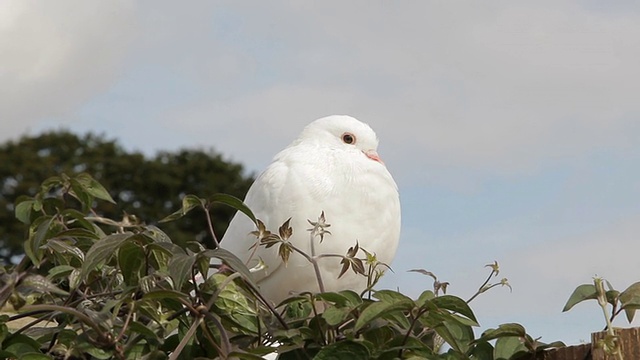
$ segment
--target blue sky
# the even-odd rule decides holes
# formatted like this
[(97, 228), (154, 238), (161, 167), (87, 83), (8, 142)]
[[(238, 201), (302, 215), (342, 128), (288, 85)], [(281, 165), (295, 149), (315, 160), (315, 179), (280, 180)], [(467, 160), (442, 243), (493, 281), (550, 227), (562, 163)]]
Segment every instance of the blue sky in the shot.
[(312, 120), (330, 114), (350, 114), (372, 125), (380, 139), (380, 154), (399, 184), (403, 209), (402, 240), (392, 273), (383, 282), (415, 296), (432, 281), (408, 270), (423, 267), (451, 284), (451, 293), (467, 298), (487, 276), (483, 266), (497, 259), (514, 290), (496, 289), (472, 303), (484, 329), (505, 322), (520, 322), (543, 341), (577, 343), (605, 324), (595, 303), (580, 305), (567, 314), (560, 312), (573, 288), (601, 275), (621, 289), (640, 279), (640, 182), (640, 66), (640, 7), (633, 2), (559, 1), (466, 3), (430, 1), (383, 2), (246, 2), (236, 1), (192, 2), (188, 8), (167, 1), (47, 2), (5, 0), (0, 5), (0, 141), (53, 128), (67, 128), (80, 133), (94, 131), (119, 140), (126, 148), (152, 154), (158, 150), (211, 147), (257, 173)]

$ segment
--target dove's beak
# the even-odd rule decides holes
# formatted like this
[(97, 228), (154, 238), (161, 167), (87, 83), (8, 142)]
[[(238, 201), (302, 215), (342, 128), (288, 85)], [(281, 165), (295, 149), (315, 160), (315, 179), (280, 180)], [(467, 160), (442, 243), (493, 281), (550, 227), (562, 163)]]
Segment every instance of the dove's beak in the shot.
[(370, 150), (362, 152), (370, 159), (380, 163), (384, 165), (384, 163), (381, 159), (378, 154), (375, 150)]

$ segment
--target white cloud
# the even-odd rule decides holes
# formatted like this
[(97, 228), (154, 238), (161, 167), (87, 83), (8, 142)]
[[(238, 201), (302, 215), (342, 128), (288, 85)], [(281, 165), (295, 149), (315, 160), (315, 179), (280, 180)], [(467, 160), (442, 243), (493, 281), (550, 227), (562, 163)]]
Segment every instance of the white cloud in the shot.
[[(260, 166), (297, 134), (303, 125), (317, 117), (333, 113), (351, 113), (372, 124), (381, 137), (381, 150), (396, 176), (412, 183), (470, 181), (469, 173), (501, 175), (531, 173), (555, 161), (570, 161), (603, 147), (634, 147), (640, 137), (640, 126), (636, 125), (640, 107), (634, 97), (640, 88), (637, 60), (640, 56), (640, 24), (637, 12), (585, 8), (577, 2), (523, 4), (507, 2), (486, 6), (450, 3), (347, 3), (296, 4), (271, 2), (267, 5), (230, 2), (223, 6), (204, 6), (200, 11), (160, 2), (153, 9), (138, 12), (120, 2), (82, 8), (54, 5), (49, 9), (11, 0), (0, 36), (0, 49), (13, 55), (4, 59), (1, 110), (5, 118), (21, 120), (4, 125), (6, 137), (43, 118), (70, 113), (113, 82), (123, 67), (157, 67), (157, 71), (193, 83), (194, 93), (176, 106), (160, 113), (161, 119), (136, 119), (143, 125), (157, 120), (202, 145), (212, 144), (235, 159)], [(145, 106), (163, 103), (162, 99), (145, 98)], [(161, 79), (154, 86), (172, 86)], [(261, 147), (258, 156), (252, 144)]]
[(0, 140), (4, 140), (21, 134), (48, 118), (58, 117), (63, 118), (108, 86), (122, 69), (122, 63), (132, 36), (134, 8), (126, 1), (91, 3), (68, 1), (47, 2), (8, 0), (0, 4), (0, 64), (0, 114), (2, 118)]
[[(190, 107), (192, 123), (211, 122), (214, 115), (219, 119), (232, 119), (237, 123), (224, 131), (232, 138), (245, 137), (251, 143), (275, 128), (276, 135), (291, 139), (305, 122), (330, 113), (349, 112), (373, 124), (382, 138), (381, 146), (391, 153), (391, 160), (407, 171), (435, 166), (451, 172), (442, 182), (458, 176), (460, 167), (486, 173), (518, 173), (534, 171), (549, 161), (565, 161), (603, 147), (625, 148), (636, 144), (640, 131), (635, 120), (640, 112), (640, 106), (634, 97), (640, 90), (640, 69), (635, 65), (640, 53), (640, 22), (637, 14), (594, 12), (575, 3), (524, 4), (503, 2), (492, 7), (429, 3), (366, 5), (360, 4), (288, 5), (271, 3), (268, 8), (239, 8), (228, 12), (245, 20), (226, 29), (235, 42), (232, 47), (222, 47), (209, 53), (216, 59), (228, 49), (245, 54), (252, 66), (245, 76), (255, 76), (255, 65), (264, 73), (273, 72), (277, 81), (265, 82), (248, 93), (240, 91), (231, 96), (202, 98), (201, 105), (191, 104), (175, 111), (179, 113)], [(245, 144), (226, 144), (224, 139), (213, 136), (209, 141), (223, 142), (223, 150), (246, 157)], [(409, 177), (421, 182), (430, 176), (414, 170)], [(273, 49), (255, 49), (266, 44), (273, 44)], [(247, 81), (240, 71), (236, 82)], [(220, 88), (233, 84), (219, 83)]]

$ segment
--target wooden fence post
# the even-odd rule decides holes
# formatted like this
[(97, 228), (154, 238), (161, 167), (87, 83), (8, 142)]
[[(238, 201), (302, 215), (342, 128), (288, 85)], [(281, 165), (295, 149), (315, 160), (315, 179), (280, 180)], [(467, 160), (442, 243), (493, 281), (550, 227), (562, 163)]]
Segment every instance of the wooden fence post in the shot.
[[(539, 354), (536, 358), (538, 360), (619, 360), (613, 355), (609, 355), (599, 346), (599, 342), (607, 336), (606, 332), (591, 333), (591, 343), (564, 347), (560, 348), (551, 349)], [(615, 329), (615, 332), (618, 337), (618, 341), (620, 345), (620, 349), (624, 360), (640, 360), (640, 328), (630, 328), (626, 329)]]
[[(640, 328), (629, 328), (625, 329), (615, 329), (615, 332), (618, 337), (618, 340), (623, 357), (624, 360), (636, 360), (640, 359)], [(593, 360), (618, 360), (615, 356), (606, 354), (606, 353), (602, 348), (597, 345), (599, 341), (605, 338), (607, 332), (599, 332), (597, 333), (592, 333), (591, 338)]]

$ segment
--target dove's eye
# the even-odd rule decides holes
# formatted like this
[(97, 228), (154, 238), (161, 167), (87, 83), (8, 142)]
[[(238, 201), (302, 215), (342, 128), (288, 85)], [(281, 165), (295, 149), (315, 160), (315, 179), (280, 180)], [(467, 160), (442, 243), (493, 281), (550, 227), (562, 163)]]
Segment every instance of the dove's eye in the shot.
[(354, 135), (350, 133), (344, 133), (342, 136), (342, 141), (347, 144), (355, 144), (356, 140), (355, 135)]

